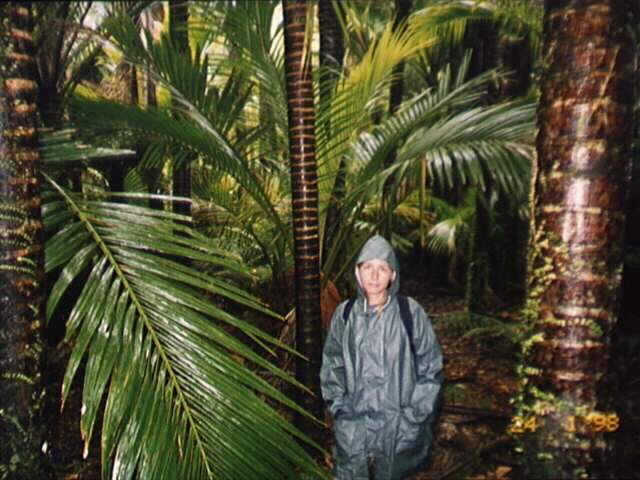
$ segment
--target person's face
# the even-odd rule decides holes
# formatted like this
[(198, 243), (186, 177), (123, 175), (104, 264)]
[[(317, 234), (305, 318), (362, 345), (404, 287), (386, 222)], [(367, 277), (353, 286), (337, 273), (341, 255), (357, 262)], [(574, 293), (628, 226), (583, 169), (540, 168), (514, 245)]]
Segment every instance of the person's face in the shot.
[(385, 292), (393, 278), (394, 272), (391, 268), (388, 263), (383, 260), (373, 259), (362, 263), (359, 267), (359, 274), (362, 287), (369, 298), (373, 297), (377, 297), (385, 293)]

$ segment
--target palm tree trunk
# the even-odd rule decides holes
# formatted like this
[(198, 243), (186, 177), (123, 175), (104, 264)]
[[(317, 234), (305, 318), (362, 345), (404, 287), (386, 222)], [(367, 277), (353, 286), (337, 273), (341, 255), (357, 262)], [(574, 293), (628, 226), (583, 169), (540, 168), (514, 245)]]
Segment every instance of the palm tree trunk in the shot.
[[(400, 107), (404, 93), (404, 62), (400, 62), (392, 70), (392, 80), (389, 95), (389, 114), (393, 115)], [(382, 200), (382, 214), (385, 216), (384, 221), (384, 233), (386, 238), (390, 238), (393, 230), (393, 211), (394, 205), (392, 187), (394, 180), (393, 174), (387, 180), (384, 185)], [(406, 22), (409, 16), (412, 4), (412, 0), (395, 0), (396, 10), (396, 15), (393, 28), (396, 31), (401, 28), (405, 28)], [(392, 166), (395, 162), (397, 155), (397, 145), (385, 159), (384, 164), (385, 168)]]
[(489, 269), (489, 233), (491, 221), (487, 206), (479, 187), (475, 187), (474, 191), (475, 203), (475, 209), (471, 233), (470, 243), (467, 255), (467, 269), (465, 283), (465, 300), (470, 314), (482, 314), (487, 312), (488, 304)]
[[(162, 168), (151, 169), (146, 172), (145, 178), (148, 190), (151, 194), (165, 193), (161, 191), (162, 178), (163, 178)], [(156, 82), (148, 72), (145, 73), (146, 81), (146, 105), (147, 109), (157, 108), (158, 103), (156, 89)], [(158, 210), (163, 210), (164, 206), (163, 201), (158, 199), (149, 199), (149, 207)], [(144, 149), (149, 147), (143, 144), (136, 149), (139, 153), (140, 156)]]
[[(188, 36), (189, 8), (188, 1), (182, 0), (180, 1), (170, 2), (170, 11), (169, 15), (170, 25), (170, 32), (172, 40), (181, 53), (191, 58), (191, 55)], [(191, 198), (191, 166), (188, 162), (183, 164), (173, 166), (173, 195), (180, 197)], [(189, 203), (181, 202), (175, 202), (173, 206), (173, 211), (185, 215), (191, 216), (191, 207)]]
[(41, 415), (44, 397), (43, 380), (41, 376), (41, 330), (43, 323), (43, 270), (42, 225), (40, 203), (40, 160), (37, 141), (36, 114), (37, 91), (35, 77), (32, 33), (33, 27), (29, 3), (12, 2), (3, 6), (3, 18), (9, 17), (9, 22), (3, 22), (0, 43), (2, 86), (0, 93), (0, 237), (0, 309), (2, 316), (0, 329), (0, 465), (12, 479), (41, 479), (48, 478), (45, 458), (41, 451), (44, 441), (44, 431)]
[[(320, 100), (322, 104), (321, 108), (329, 108), (335, 85), (342, 70), (345, 52), (343, 36), (336, 9), (339, 8), (339, 3), (329, 0), (320, 0), (318, 6), (318, 12), (320, 32), (320, 49), (319, 53), (321, 70), (320, 83)], [(346, 167), (344, 156), (340, 161), (334, 185), (328, 202), (323, 241), (323, 259), (327, 258), (328, 252), (335, 244), (334, 238), (340, 227), (341, 220), (340, 205), (345, 195)], [(327, 125), (327, 130), (331, 131), (331, 125)], [(327, 119), (328, 123), (332, 119)]]
[(345, 51), (342, 30), (336, 10), (341, 5), (331, 0), (319, 0), (318, 7), (318, 14), (320, 34), (320, 48), (319, 53), (320, 67), (326, 69), (320, 80), (323, 84), (321, 87), (321, 101), (327, 105), (332, 97), (332, 91), (333, 87), (339, 78), (343, 65)]
[[(607, 411), (608, 401), (598, 393), (606, 391), (605, 385), (611, 332), (617, 321), (620, 286), (632, 125), (634, 51), (628, 34), (629, 10), (624, 0), (569, 0), (545, 3), (545, 68), (539, 112), (538, 159), (534, 185), (533, 218), (533, 243), (529, 299), (538, 331), (526, 344), (524, 414), (536, 420), (536, 433), (522, 436), (532, 443), (525, 449), (532, 457), (528, 463), (527, 478), (600, 478), (607, 453), (607, 432), (618, 427), (620, 421), (613, 412)], [(605, 432), (597, 432), (599, 421)]]
[[(38, 67), (37, 71), (39, 88), (38, 89), (38, 107), (43, 124), (47, 127), (52, 128), (58, 127), (63, 115), (62, 94), (60, 90), (60, 82), (61, 72), (64, 67), (62, 55), (66, 31), (65, 27), (53, 28), (43, 26), (42, 30), (43, 40), (42, 46), (36, 58)], [(71, 6), (71, 2), (56, 2), (55, 7), (46, 4), (43, 8), (55, 8), (55, 13), (54, 18), (62, 24), (69, 21)]]
[[(298, 357), (296, 361), (296, 378), (313, 392), (315, 396), (301, 393), (297, 402), (315, 416), (321, 419), (322, 411), (319, 380), (322, 344), (320, 298), (319, 237), (317, 168), (315, 152), (314, 103), (311, 73), (311, 60), (306, 47), (306, 26), (307, 4), (304, 0), (283, 0), (284, 17), (285, 65), (289, 126), (289, 141), (292, 200), (296, 291), (296, 348), (306, 359)], [(302, 430), (313, 434), (316, 426), (304, 417), (298, 416), (297, 423)]]

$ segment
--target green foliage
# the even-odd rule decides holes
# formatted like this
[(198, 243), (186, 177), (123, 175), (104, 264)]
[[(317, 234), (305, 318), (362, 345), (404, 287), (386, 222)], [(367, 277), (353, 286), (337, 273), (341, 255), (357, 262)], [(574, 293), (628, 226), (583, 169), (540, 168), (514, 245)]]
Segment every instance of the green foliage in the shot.
[[(83, 392), (82, 432), (87, 445), (100, 419), (97, 406), (106, 398), (102, 430), (103, 474), (123, 478), (289, 478), (301, 470), (318, 475), (314, 465), (291, 438), (304, 438), (259, 398), (292, 411), (298, 408), (258, 376), (263, 373), (293, 381), (262, 357), (281, 346), (253, 325), (229, 314), (231, 304), (262, 316), (271, 315), (259, 299), (246, 293), (247, 286), (270, 285), (291, 269), (290, 189), (287, 156), (287, 113), (282, 62), (282, 30), (272, 27), (278, 1), (260, 2), (203, 2), (192, 4), (190, 30), (193, 58), (181, 55), (166, 35), (155, 41), (146, 29), (142, 40), (130, 10), (114, 6), (101, 27), (100, 46), (117, 49), (122, 58), (153, 79), (171, 99), (157, 108), (122, 105), (95, 97), (78, 97), (69, 113), (90, 143), (126, 145), (144, 138), (149, 144), (140, 163), (125, 177), (126, 194), (111, 195), (103, 188), (76, 195), (51, 179), (45, 210), (48, 233), (47, 270), (56, 278), (46, 312), (52, 319), (62, 300), (81, 289), (68, 322), (67, 341), (75, 346), (63, 388), (66, 396), (81, 363), (87, 361)], [(332, 100), (316, 117), (321, 222), (342, 161), (346, 164), (346, 199), (339, 205), (341, 216), (335, 243), (323, 262), (324, 276), (336, 282), (348, 268), (361, 243), (378, 227), (381, 187), (392, 174), (395, 178), (392, 206), (402, 221), (394, 241), (407, 248), (422, 232), (430, 230), (433, 249), (460, 244), (471, 209), (446, 201), (448, 191), (475, 186), (520, 199), (527, 187), (534, 129), (534, 105), (520, 101), (488, 106), (482, 100), (496, 72), (468, 79), (469, 56), (452, 65), (431, 64), (434, 81), (425, 88), (416, 83), (398, 114), (373, 119), (384, 108), (393, 67), (404, 60), (417, 63), (449, 38), (438, 25), (448, 24), (460, 35), (463, 2), (451, 2), (451, 11), (439, 4), (441, 16), (415, 15), (406, 31), (392, 32), (382, 19), (385, 8), (365, 8), (377, 22), (373, 29), (349, 8), (343, 22), (349, 33), (349, 62)], [(145, 175), (149, 170), (192, 161), (195, 230), (185, 226), (187, 218), (145, 207), (152, 197), (146, 194)], [(61, 137), (50, 142), (48, 169), (62, 178), (67, 166), (101, 165), (96, 156), (123, 155), (121, 151), (72, 146)], [(470, 325), (451, 325), (464, 334), (515, 337), (519, 334), (494, 319), (465, 317)], [(382, 167), (389, 152), (398, 148), (397, 164), (386, 170)], [(236, 339), (238, 334), (255, 340), (251, 348)], [(436, 242), (446, 228), (447, 242)]]
[[(81, 288), (67, 323), (66, 341), (73, 346), (61, 394), (65, 400), (81, 363), (85, 360), (81, 430), (87, 449), (99, 417), (99, 407), (106, 398), (102, 420), (102, 465), (104, 478), (183, 478), (292, 477), (297, 467), (319, 476), (317, 467), (292, 438), (308, 441), (260, 398), (268, 398), (295, 412), (300, 408), (255, 374), (262, 370), (291, 383), (296, 383), (231, 333), (240, 331), (270, 352), (273, 347), (285, 347), (248, 322), (242, 321), (216, 306), (216, 299), (227, 299), (264, 314), (270, 314), (258, 299), (218, 277), (185, 265), (184, 259), (209, 265), (213, 269), (251, 276), (248, 270), (225, 252), (212, 247), (210, 241), (182, 223), (187, 219), (173, 213), (73, 194), (47, 176), (52, 191), (46, 196), (43, 212), (49, 239), (46, 245), (46, 271), (57, 274), (47, 304), (47, 317), (51, 319), (64, 295), (77, 287)], [(257, 372), (247, 367), (254, 364)]]
[[(176, 163), (192, 158), (197, 193), (202, 201), (198, 225), (233, 243), (238, 240), (238, 252), (258, 268), (265, 266), (276, 276), (282, 275), (290, 266), (289, 186), (286, 152), (287, 115), (283, 81), (280, 30), (271, 30), (275, 4), (261, 9), (243, 1), (231, 9), (208, 4), (197, 5), (195, 25), (201, 44), (197, 44), (192, 62), (177, 53), (166, 36), (145, 48), (131, 20), (125, 15), (107, 20), (104, 27), (111, 35), (111, 45), (119, 48), (128, 60), (150, 74), (172, 97), (178, 107), (173, 112), (124, 106), (99, 100), (82, 99), (75, 104), (75, 117), (103, 134), (114, 130), (143, 132), (153, 141), (143, 156), (142, 167), (160, 166), (170, 158)], [(431, 188), (445, 191), (459, 184), (486, 186), (490, 184), (510, 196), (526, 189), (533, 134), (533, 105), (519, 102), (484, 107), (480, 102), (493, 73), (466, 81), (468, 58), (458, 67), (441, 69), (437, 86), (413, 94), (397, 114), (374, 126), (371, 117), (383, 103), (393, 67), (428, 47), (435, 37), (424, 30), (423, 17), (416, 17), (408, 29), (396, 33), (380, 28), (355, 66), (346, 72), (328, 108), (318, 112), (316, 131), (322, 232), (328, 199), (333, 189), (341, 159), (348, 165), (346, 183), (347, 198), (339, 205), (341, 220), (330, 255), (322, 259), (325, 277), (338, 281), (347, 263), (337, 257), (338, 252), (357, 251), (359, 240), (377, 229), (381, 188), (387, 178), (395, 175), (393, 210), (416, 226), (424, 231), (432, 225), (425, 225), (425, 195), (417, 202), (415, 193), (424, 190), (418, 175), (425, 159)], [(397, 163), (385, 171), (382, 167), (386, 155), (401, 144)], [(226, 51), (224, 56), (209, 52)]]

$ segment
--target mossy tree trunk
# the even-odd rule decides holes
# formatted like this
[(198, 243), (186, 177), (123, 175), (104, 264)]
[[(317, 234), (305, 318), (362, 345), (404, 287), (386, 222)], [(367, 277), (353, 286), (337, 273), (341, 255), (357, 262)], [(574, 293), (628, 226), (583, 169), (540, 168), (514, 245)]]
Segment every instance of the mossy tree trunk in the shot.
[(619, 427), (620, 419), (610, 410), (604, 394), (611, 332), (617, 320), (621, 272), (632, 125), (634, 50), (628, 34), (629, 10), (625, 0), (558, 0), (545, 3), (544, 71), (539, 111), (538, 158), (534, 181), (530, 286), (527, 311), (535, 322), (537, 333), (525, 343), (524, 388), (519, 411), (523, 425), (518, 426), (528, 459), (527, 478), (601, 478), (605, 471), (608, 446), (607, 432)]
[[(320, 393), (319, 375), (322, 345), (320, 295), (318, 189), (317, 168), (315, 149), (315, 112), (311, 70), (311, 57), (307, 48), (310, 43), (306, 37), (307, 2), (303, 0), (283, 0), (284, 15), (285, 65), (289, 131), (289, 146), (291, 181), (296, 295), (296, 349), (307, 358), (296, 357), (296, 378), (313, 392), (314, 396), (301, 392), (297, 402), (315, 416), (320, 419), (323, 411)], [(305, 417), (298, 416), (297, 423), (300, 428), (313, 436), (317, 433), (316, 425)]]
[(0, 45), (1, 88), (0, 93), (0, 309), (2, 316), (0, 329), (0, 476), (17, 480), (35, 480), (49, 478), (46, 459), (42, 452), (44, 441), (44, 430), (41, 415), (44, 398), (43, 380), (41, 376), (41, 331), (43, 323), (43, 258), (40, 195), (40, 160), (37, 141), (37, 91), (34, 66), (33, 25), (29, 3), (11, 2), (1, 6)]

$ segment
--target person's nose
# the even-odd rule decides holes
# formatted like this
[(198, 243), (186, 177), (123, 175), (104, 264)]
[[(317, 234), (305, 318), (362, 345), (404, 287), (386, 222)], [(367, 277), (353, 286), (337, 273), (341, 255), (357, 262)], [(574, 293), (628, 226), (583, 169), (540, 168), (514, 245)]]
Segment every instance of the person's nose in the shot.
[(379, 275), (379, 271), (376, 269), (374, 269), (372, 273), (373, 280), (378, 280)]

